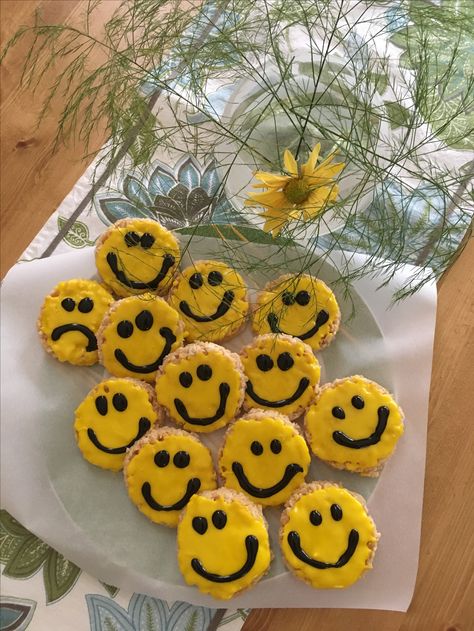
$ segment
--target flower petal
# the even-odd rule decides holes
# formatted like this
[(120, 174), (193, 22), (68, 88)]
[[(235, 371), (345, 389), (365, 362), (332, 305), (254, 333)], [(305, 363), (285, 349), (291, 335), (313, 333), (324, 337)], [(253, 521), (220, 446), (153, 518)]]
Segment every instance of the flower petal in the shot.
[(302, 167), (302, 175), (310, 175), (314, 171), (320, 151), (321, 146), (319, 142), (313, 149), (309, 156), (307, 161)]
[(288, 207), (288, 201), (282, 191), (266, 191), (259, 193), (249, 193), (249, 198), (245, 201), (245, 205), (250, 206), (257, 205), (261, 205), (266, 206), (272, 208), (279, 208)]
[(255, 178), (260, 180), (263, 183), (252, 185), (255, 187), (260, 187), (264, 186), (270, 188), (279, 188), (284, 186), (291, 178), (285, 175), (279, 175), (263, 172), (256, 172), (254, 175)]
[(296, 177), (298, 176), (298, 166), (296, 161), (294, 157), (291, 152), (287, 149), (285, 149), (284, 156), (284, 165), (286, 172), (293, 176)]

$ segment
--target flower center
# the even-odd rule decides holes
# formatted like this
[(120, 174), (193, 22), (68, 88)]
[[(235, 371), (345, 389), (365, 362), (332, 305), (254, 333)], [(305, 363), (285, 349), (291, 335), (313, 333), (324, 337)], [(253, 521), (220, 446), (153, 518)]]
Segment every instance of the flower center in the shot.
[(290, 180), (286, 185), (284, 189), (284, 193), (287, 199), (291, 202), (295, 204), (299, 204), (307, 200), (309, 196), (310, 192), (310, 188), (306, 182), (302, 179), (295, 179)]

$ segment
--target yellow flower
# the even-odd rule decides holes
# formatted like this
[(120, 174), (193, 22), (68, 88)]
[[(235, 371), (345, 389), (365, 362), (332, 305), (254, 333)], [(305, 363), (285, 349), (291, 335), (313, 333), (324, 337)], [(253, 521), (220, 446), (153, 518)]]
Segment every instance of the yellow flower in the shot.
[(263, 206), (265, 210), (261, 215), (265, 219), (264, 230), (275, 236), (279, 234), (284, 226), (292, 219), (299, 219), (302, 215), (305, 220), (310, 219), (321, 213), (327, 204), (335, 201), (340, 187), (333, 180), (344, 167), (344, 163), (332, 163), (335, 153), (331, 154), (324, 160), (317, 165), (320, 149), (319, 142), (312, 151), (306, 163), (299, 168), (297, 162), (291, 152), (287, 148), (284, 153), (284, 165), (287, 175), (258, 171), (253, 175), (261, 182), (252, 187), (268, 189), (262, 192), (255, 192), (249, 193), (249, 197), (244, 204), (248, 206)]

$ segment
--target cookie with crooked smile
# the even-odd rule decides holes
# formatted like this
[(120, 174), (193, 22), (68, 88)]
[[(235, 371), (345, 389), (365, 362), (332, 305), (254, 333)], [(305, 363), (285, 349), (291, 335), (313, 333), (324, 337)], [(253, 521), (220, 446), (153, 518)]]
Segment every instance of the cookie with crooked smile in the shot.
[(315, 455), (334, 467), (354, 471), (367, 476), (378, 476), (384, 463), (392, 454), (400, 437), (404, 432), (403, 412), (388, 391), (378, 384), (361, 376), (357, 375), (335, 381), (322, 387), (316, 400), (306, 413), (305, 428), (308, 441)]
[(296, 577), (316, 588), (343, 588), (353, 584), (371, 567), (379, 536), (374, 523), (368, 512), (362, 497), (330, 482), (314, 482), (302, 486), (295, 492), (286, 505), (281, 517), (280, 544), (284, 559), (286, 564)]
[(99, 237), (96, 247), (96, 263), (98, 271), (104, 282), (115, 294), (122, 297), (149, 292), (163, 295), (169, 290), (169, 286), (180, 260), (180, 251), (179, 244), (175, 236), (156, 221), (149, 219), (134, 219), (130, 218), (118, 221)]
[(296, 338), (286, 335), (267, 334), (255, 338), (252, 343), (243, 348), (241, 352), (241, 357), (245, 373), (248, 379), (244, 404), (244, 409), (249, 410), (255, 407), (280, 412), (291, 419), (295, 419), (305, 411), (314, 399), (317, 391), (320, 377), (320, 365), (309, 346)]
[(177, 525), (180, 512), (196, 492), (216, 488), (216, 477), (210, 452), (199, 440), (196, 435), (180, 430), (168, 427), (152, 429), (129, 450), (124, 462), (124, 477), (130, 499), (144, 515), (156, 523), (173, 527)]
[(225, 486), (244, 493), (252, 500), (264, 506), (276, 506), (284, 503), (295, 489), (304, 482), (310, 463), (310, 454), (304, 438), (300, 433), (298, 427), (281, 414), (259, 410), (253, 410), (232, 424), (226, 433), (225, 440), (219, 456), (219, 470)]
[(227, 488), (221, 488), (216, 490), (197, 494), (193, 496), (181, 515), (177, 530), (178, 562), (181, 573), (188, 584), (197, 586), (200, 591), (220, 599), (228, 599), (249, 588), (265, 574), (271, 561), (271, 554), (267, 526), (261, 508), (251, 502), (243, 495)]

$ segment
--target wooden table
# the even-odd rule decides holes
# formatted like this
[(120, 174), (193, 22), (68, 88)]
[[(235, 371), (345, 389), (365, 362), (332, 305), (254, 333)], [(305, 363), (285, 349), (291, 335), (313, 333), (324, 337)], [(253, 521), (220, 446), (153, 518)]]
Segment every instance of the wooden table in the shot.
[[(407, 613), (353, 610), (253, 610), (245, 624), (244, 631), (312, 631), (316, 629), (332, 631), (425, 631), (469, 631), (474, 629), (474, 466), (474, 240), (470, 239), (459, 259), (439, 283), (439, 295), (431, 391), (424, 507), (419, 572), (413, 601)], [(16, 88), (20, 70), (20, 58), (26, 47), (22, 47), (8, 58), (2, 72), (2, 102), (1, 268), (3, 277), (86, 168), (88, 161), (79, 159), (84, 149), (79, 145), (62, 147), (52, 155), (52, 144), (60, 102), (38, 131), (34, 128), (43, 93), (40, 89), (35, 97)], [(58, 21), (73, 20), (86, 4), (87, 0), (1, 0), (2, 35), (5, 39), (22, 24), (31, 21), (34, 9), (42, 5), (47, 19)], [(105, 21), (118, 4), (118, 0), (107, 0), (102, 14)], [(93, 140), (98, 148), (105, 139), (98, 133)]]

